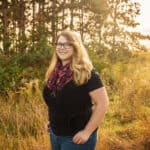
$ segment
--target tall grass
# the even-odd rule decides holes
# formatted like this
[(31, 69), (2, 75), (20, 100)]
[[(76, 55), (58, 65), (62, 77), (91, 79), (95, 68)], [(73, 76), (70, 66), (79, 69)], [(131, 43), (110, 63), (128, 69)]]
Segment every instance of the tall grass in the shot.
[[(99, 126), (98, 139), (96, 147), (96, 150), (148, 150), (150, 143), (150, 99), (150, 55), (149, 53), (142, 53), (131, 58), (125, 63), (117, 62), (113, 64), (109, 64), (109, 67), (101, 69), (101, 77), (105, 83), (106, 88), (108, 92), (110, 103), (109, 108), (104, 120)], [(45, 129), (45, 124), (47, 121), (47, 109), (45, 104), (42, 98), (40, 84), (41, 80), (36, 79), (25, 83), (17, 92), (9, 91), (7, 93), (7, 97), (0, 96), (0, 150), (49, 150), (50, 148), (49, 135)]]
[(130, 59), (127, 64), (123, 64), (119, 62), (115, 64), (112, 64), (112, 68), (103, 70), (102, 74), (105, 79), (110, 99), (110, 104), (109, 109), (104, 121), (101, 123), (99, 131), (101, 135), (97, 147), (98, 150), (138, 150), (148, 150), (150, 145), (150, 87), (150, 53), (145, 53), (136, 56), (135, 58)]
[(5, 99), (1, 97), (0, 98), (0, 149), (17, 150), (27, 150), (48, 149), (49, 139), (48, 135), (45, 129), (44, 123), (46, 123), (47, 119), (47, 112), (46, 107), (42, 100), (41, 91), (39, 88), (39, 80), (35, 79), (35, 80), (29, 82), (16, 93), (10, 91), (7, 93), (9, 98)]

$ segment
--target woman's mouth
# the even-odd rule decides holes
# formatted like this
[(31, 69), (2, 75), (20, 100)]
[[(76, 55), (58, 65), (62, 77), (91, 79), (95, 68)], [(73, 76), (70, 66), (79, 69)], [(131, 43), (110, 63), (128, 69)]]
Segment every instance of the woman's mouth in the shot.
[(67, 53), (65, 52), (59, 52), (59, 54), (63, 54), (63, 55)]

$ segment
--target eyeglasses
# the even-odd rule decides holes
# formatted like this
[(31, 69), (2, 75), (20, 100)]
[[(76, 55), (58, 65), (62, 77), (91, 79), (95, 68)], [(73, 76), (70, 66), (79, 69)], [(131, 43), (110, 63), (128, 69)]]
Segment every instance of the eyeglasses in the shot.
[(67, 42), (65, 43), (55, 43), (57, 49), (58, 48), (62, 48), (63, 47), (65, 49), (70, 49), (72, 46), (72, 44)]

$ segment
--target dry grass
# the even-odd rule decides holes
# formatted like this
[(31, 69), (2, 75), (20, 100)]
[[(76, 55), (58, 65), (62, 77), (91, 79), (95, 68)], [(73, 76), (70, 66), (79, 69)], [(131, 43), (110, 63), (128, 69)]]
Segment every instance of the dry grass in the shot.
[(45, 149), (49, 149), (49, 136), (45, 129), (45, 124), (47, 121), (47, 112), (45, 104), (43, 102), (40, 89), (39, 90), (39, 85), (38, 80), (34, 80), (29, 83), (26, 83), (26, 86), (16, 93), (9, 91), (8, 93), (8, 97), (9, 98), (5, 99), (1, 97), (0, 100), (0, 149), (17, 150), (17, 149), (21, 150), (25, 150), (32, 149), (30, 150)]
[[(103, 70), (102, 75), (103, 78), (106, 82), (106, 87), (108, 91), (110, 99), (110, 106), (105, 118), (99, 128), (98, 137), (98, 141), (96, 146), (96, 150), (148, 150), (150, 143), (150, 85), (150, 54), (146, 53), (142, 53), (141, 55), (134, 58), (130, 60), (128, 64), (122, 64), (120, 63), (112, 65), (111, 70), (107, 69)], [(25, 84), (25, 86), (21, 88), (17, 93), (8, 91), (8, 98), (0, 97), (0, 150), (46, 150), (50, 149), (49, 135), (45, 129), (45, 124), (47, 121), (47, 109), (45, 104), (42, 98), (41, 91), (39, 87), (39, 81), (40, 80), (36, 79)], [(110, 85), (108, 77), (111, 73), (113, 86)]]

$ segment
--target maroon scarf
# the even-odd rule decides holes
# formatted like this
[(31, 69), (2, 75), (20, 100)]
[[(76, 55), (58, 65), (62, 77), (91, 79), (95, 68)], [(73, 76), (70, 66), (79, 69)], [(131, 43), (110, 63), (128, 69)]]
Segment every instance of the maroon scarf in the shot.
[(71, 69), (70, 68), (70, 63), (67, 63), (67, 64), (63, 66), (60, 62), (58, 62), (54, 70), (49, 78), (47, 82), (47, 87), (53, 91), (53, 92), (60, 91), (67, 83), (73, 79), (73, 73)]

